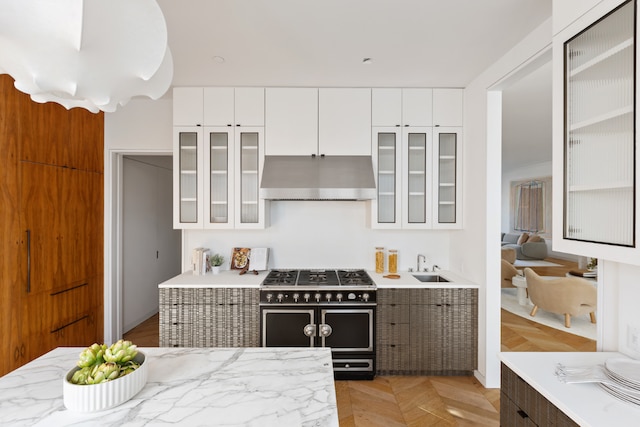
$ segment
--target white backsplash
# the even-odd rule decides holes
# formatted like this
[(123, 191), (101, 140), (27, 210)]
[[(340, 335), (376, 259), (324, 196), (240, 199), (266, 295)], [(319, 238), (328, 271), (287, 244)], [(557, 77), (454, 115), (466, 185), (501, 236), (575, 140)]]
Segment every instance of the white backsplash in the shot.
[(398, 249), (400, 272), (416, 266), (417, 254), (425, 254), (428, 266), (436, 264), (445, 270), (449, 266), (449, 235), (457, 231), (435, 230), (374, 230), (370, 228), (370, 203), (363, 201), (271, 201), (270, 206), (270, 225), (264, 230), (184, 230), (183, 270), (188, 270), (191, 249), (202, 246), (224, 255), (226, 260), (223, 269), (228, 269), (232, 247), (271, 247), (269, 268), (357, 268), (374, 269), (374, 251), (376, 246), (382, 246), (386, 249)]

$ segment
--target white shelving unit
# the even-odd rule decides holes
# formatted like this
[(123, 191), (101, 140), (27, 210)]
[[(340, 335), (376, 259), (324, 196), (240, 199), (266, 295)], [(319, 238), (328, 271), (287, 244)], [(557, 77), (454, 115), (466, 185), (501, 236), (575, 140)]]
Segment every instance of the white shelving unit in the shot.
[(562, 42), (565, 70), (563, 80), (565, 90), (564, 151), (564, 220), (563, 239), (630, 247), (635, 245), (635, 128), (634, 124), (635, 96), (635, 18), (634, 1), (629, 1), (572, 35)]

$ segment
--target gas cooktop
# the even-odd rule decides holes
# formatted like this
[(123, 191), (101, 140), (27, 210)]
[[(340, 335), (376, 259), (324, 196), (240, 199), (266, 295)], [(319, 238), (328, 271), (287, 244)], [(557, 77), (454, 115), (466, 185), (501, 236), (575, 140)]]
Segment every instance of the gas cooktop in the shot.
[(277, 287), (282, 289), (294, 287), (313, 287), (317, 289), (339, 287), (375, 288), (375, 284), (365, 270), (361, 269), (356, 270), (308, 269), (303, 269), (299, 270), (271, 270), (263, 281), (261, 286), (264, 288), (273, 288)]

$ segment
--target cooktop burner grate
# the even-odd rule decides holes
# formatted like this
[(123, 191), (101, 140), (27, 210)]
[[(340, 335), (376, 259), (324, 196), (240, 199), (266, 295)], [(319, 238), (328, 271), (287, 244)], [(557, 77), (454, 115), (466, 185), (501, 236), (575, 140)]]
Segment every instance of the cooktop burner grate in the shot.
[(262, 287), (298, 287), (337, 287), (342, 286), (361, 287), (372, 287), (375, 285), (365, 270), (345, 270), (317, 269), (303, 269), (301, 270), (274, 270), (270, 271), (262, 283)]

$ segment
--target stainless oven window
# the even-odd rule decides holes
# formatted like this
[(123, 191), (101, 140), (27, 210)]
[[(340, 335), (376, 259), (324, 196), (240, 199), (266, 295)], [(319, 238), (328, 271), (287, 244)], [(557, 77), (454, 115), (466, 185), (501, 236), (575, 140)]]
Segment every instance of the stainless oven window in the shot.
[(262, 308), (262, 328), (261, 335), (263, 347), (314, 347), (314, 340), (316, 336), (316, 325), (314, 313), (314, 309)]
[[(370, 308), (367, 309), (321, 308), (321, 324), (319, 334), (321, 337), (321, 343), (323, 347), (331, 347), (333, 352), (373, 351), (374, 341), (374, 327), (375, 323), (374, 314), (374, 310)], [(329, 325), (331, 332), (328, 334), (322, 334), (322, 325)]]

